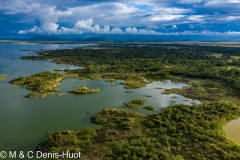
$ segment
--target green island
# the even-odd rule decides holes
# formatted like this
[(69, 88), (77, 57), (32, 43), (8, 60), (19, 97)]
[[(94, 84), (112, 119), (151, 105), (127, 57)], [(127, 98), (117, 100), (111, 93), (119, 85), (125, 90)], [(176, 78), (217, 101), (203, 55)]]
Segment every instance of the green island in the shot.
[(48, 93), (49, 92), (59, 91), (59, 90), (55, 88), (58, 87), (63, 79), (67, 77), (57, 72), (53, 72), (47, 71), (45, 72), (43, 72), (35, 74), (31, 76), (26, 77), (22, 77), (16, 78), (8, 82), (16, 85), (26, 85), (26, 89), (35, 91), (41, 93), (41, 98), (44, 98)]
[(143, 108), (147, 110), (155, 111), (157, 109), (153, 106), (149, 105), (150, 106), (144, 106)]
[[(194, 44), (160, 43), (121, 43), (111, 44), (106, 43), (98, 45), (98, 48), (85, 48), (63, 49), (44, 51), (38, 52), (36, 56), (28, 56), (20, 57), (24, 60), (50, 60), (55, 63), (62, 64), (70, 64), (82, 67), (78, 69), (65, 69), (65, 75), (69, 77), (95, 79), (103, 78), (107, 81), (124, 80), (121, 84), (127, 88), (141, 88), (156, 80), (168, 79), (189, 84), (189, 86), (181, 88), (164, 89), (164, 94), (179, 94), (189, 98), (200, 100), (203, 104), (183, 105), (179, 104), (167, 107), (159, 113), (145, 116), (131, 110), (105, 109), (91, 118), (91, 122), (102, 125), (101, 129), (88, 128), (69, 131), (61, 131), (52, 133), (48, 132), (46, 140), (38, 145), (37, 149), (45, 152), (69, 150), (71, 152), (81, 151), (82, 155), (82, 159), (99, 159), (116, 160), (127, 159), (131, 160), (150, 159), (188, 160), (199, 159), (240, 159), (240, 146), (228, 138), (223, 130), (223, 126), (228, 122), (240, 116), (240, 48), (235, 47), (211, 46)], [(25, 81), (28, 78), (21, 77), (21, 80), (12, 80), (15, 84), (22, 85), (26, 84), (28, 89), (33, 89), (41, 92), (33, 82)], [(51, 77), (48, 82), (56, 81), (56, 78)], [(138, 106), (130, 101), (129, 106)], [(60, 81), (66, 76), (59, 75)], [(50, 92), (54, 88), (49, 87)], [(162, 89), (159, 86), (154, 89)]]
[[(25, 77), (21, 77), (13, 79), (10, 81), (8, 82), (16, 85), (26, 85), (26, 89), (35, 91), (24, 97), (31, 98), (36, 97), (37, 93), (40, 93), (40, 98), (44, 98), (48, 95), (52, 95), (55, 94), (52, 92), (57, 92), (61, 91), (56, 87), (60, 86), (60, 82), (64, 79), (69, 78), (81, 78), (76, 75), (72, 74), (62, 74), (57, 71), (49, 72), (51, 71), (45, 71), (47, 72), (42, 72), (29, 76)], [(59, 94), (56, 96), (62, 96), (65, 94)]]
[(9, 76), (5, 74), (0, 74), (0, 80), (4, 80)]
[(32, 92), (24, 97), (29, 98), (33, 98), (37, 96), (38, 95), (37, 92)]
[(151, 82), (144, 81), (144, 79), (136, 79), (136, 78), (133, 80), (127, 80), (123, 82), (119, 83), (126, 86), (124, 87), (127, 89), (134, 89), (144, 87)]
[(74, 89), (70, 91), (69, 92), (69, 93), (80, 94), (87, 94), (96, 93), (100, 92), (100, 88), (94, 89), (90, 89), (85, 86), (82, 86), (78, 89)]
[(146, 100), (145, 99), (141, 99), (137, 98), (132, 101), (128, 103), (123, 103), (125, 104), (124, 108), (132, 109), (136, 109), (137, 106), (140, 106), (146, 103)]

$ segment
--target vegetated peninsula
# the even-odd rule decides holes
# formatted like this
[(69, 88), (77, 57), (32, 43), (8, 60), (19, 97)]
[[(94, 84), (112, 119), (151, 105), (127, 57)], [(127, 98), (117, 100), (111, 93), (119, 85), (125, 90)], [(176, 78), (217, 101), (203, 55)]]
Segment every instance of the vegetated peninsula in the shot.
[(131, 110), (129, 111), (113, 109), (106, 109), (92, 117), (91, 121), (104, 127), (100, 129), (94, 129), (90, 128), (71, 131), (48, 133), (46, 140), (38, 146), (38, 150), (49, 152), (53, 151), (57, 152), (61, 152), (62, 150), (81, 151), (85, 159), (184, 159), (188, 160), (197, 159), (240, 159), (240, 150), (239, 146), (227, 138), (223, 130), (223, 126), (229, 121), (238, 118), (240, 114), (239, 108), (240, 102), (240, 48), (207, 46), (180, 44), (135, 43), (119, 44), (103, 44), (97, 48), (77, 48), (69, 50), (55, 50), (38, 52), (38, 56), (26, 56), (21, 58), (25, 60), (50, 60), (56, 63), (63, 64), (73, 64), (83, 67), (75, 70), (65, 69), (66, 75), (75, 75), (78, 77), (94, 79), (104, 78), (105, 79), (121, 79), (126, 83), (121, 83), (127, 88), (139, 88), (156, 79), (169, 79), (188, 83), (190, 86), (179, 89), (164, 89), (164, 94), (180, 94), (186, 97), (201, 100), (203, 104), (190, 106), (184, 105), (176, 105), (167, 107), (163, 112), (156, 114), (145, 116)]

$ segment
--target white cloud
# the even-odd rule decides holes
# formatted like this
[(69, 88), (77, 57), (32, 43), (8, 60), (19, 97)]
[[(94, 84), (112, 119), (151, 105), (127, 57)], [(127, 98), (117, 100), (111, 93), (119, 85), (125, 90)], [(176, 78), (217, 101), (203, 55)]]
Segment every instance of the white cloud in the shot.
[(221, 12), (225, 11), (227, 13), (235, 13), (237, 12), (238, 14), (240, 7), (240, 1), (238, 0), (208, 0), (203, 6), (203, 7), (208, 8), (214, 9), (216, 11), (221, 11)]
[(75, 28), (82, 30), (87, 30), (88, 31), (92, 29), (91, 25), (93, 24), (93, 19), (88, 19), (85, 21), (86, 20), (81, 20), (79, 21), (75, 24)]
[(17, 33), (19, 34), (36, 33), (59, 34), (77, 34), (90, 33), (109, 34), (120, 34), (124, 32), (119, 28), (115, 28), (111, 30), (110, 31), (110, 26), (107, 26), (101, 27), (98, 25), (93, 23), (93, 19), (88, 19), (86, 20), (81, 20), (77, 22), (73, 28), (69, 28), (63, 27), (59, 28), (59, 24), (53, 23), (42, 25), (39, 27), (35, 26), (31, 29), (27, 30), (21, 30)]
[(61, 34), (83, 34), (83, 32), (78, 30), (74, 28), (69, 28), (61, 27), (60, 32), (61, 30)]
[(98, 24), (103, 26), (106, 25), (110, 25), (116, 27), (122, 27), (127, 24), (131, 26), (131, 25), (136, 24), (136, 22), (140, 23), (136, 20), (136, 16), (143, 15), (145, 14), (139, 11), (139, 9), (129, 5), (117, 2), (112, 2), (110, 3), (101, 3), (92, 5), (82, 6), (73, 7), (68, 9), (68, 11), (72, 13), (74, 15), (71, 16), (72, 20), (81, 19), (94, 19)]
[(35, 24), (31, 29), (27, 30), (22, 30), (18, 31), (18, 34), (25, 34), (30, 33), (34, 33), (38, 28)]
[[(78, 26), (78, 28), (75, 27), (71, 28), (67, 28), (63, 27), (59, 29), (58, 28), (59, 24), (52, 23), (49, 27), (48, 31), (52, 31), (48, 33), (61, 34), (78, 34), (89, 33), (110, 34), (125, 34), (146, 35), (173, 35), (177, 36), (182, 35), (192, 35), (211, 36), (225, 36), (229, 35), (234, 36), (239, 36), (240, 32), (236, 31), (232, 31), (222, 32), (205, 30), (201, 31), (193, 31), (173, 32), (157, 32), (153, 30), (145, 29), (139, 29), (135, 27), (128, 27), (124, 30), (117, 28), (109, 29), (112, 27), (108, 26), (100, 27), (100, 26), (96, 24), (94, 26), (93, 20), (82, 20), (78, 22), (77, 22), (75, 26)], [(36, 33), (42, 33), (45, 31), (40, 28), (36, 26), (35, 26), (28, 30), (21, 30), (17, 33), (19, 34)], [(172, 28), (177, 28), (177, 25), (173, 25)], [(78, 24), (84, 24), (86, 25), (79, 25), (81, 26), (80, 28)], [(190, 25), (190, 29), (195, 27)]]
[(239, 36), (240, 34), (240, 32), (234, 31), (230, 31), (226, 32), (227, 34), (232, 35)]
[(128, 27), (124, 30), (121, 29), (116, 27), (111, 29), (111, 27), (109, 26), (105, 26), (101, 27), (97, 24), (94, 24), (93, 19), (89, 19), (85, 20), (81, 20), (77, 22), (73, 28), (69, 28), (63, 27), (59, 28), (59, 24), (53, 23), (47, 24), (43, 26), (39, 27), (35, 26), (32, 28), (28, 30), (21, 30), (17, 33), (19, 34), (36, 33), (61, 34), (81, 34), (85, 33), (104, 34), (148, 34), (153, 35), (157, 34), (157, 32), (149, 29), (138, 29), (135, 27)]
[(130, 34), (138, 34), (138, 29), (134, 27), (129, 27), (125, 29), (125, 33)]
[(228, 20), (227, 21), (237, 20), (240, 19), (240, 16), (228, 16), (220, 18), (220, 20), (224, 21)]
[(173, 24), (171, 29), (177, 29), (177, 25), (174, 24), (174, 26)]
[(201, 15), (191, 15), (187, 17), (187, 20), (194, 21), (195, 21), (198, 22), (196, 21), (200, 22), (204, 20), (205, 16)]
[[(179, 20), (185, 17), (185, 14), (192, 12), (191, 9), (182, 8), (178, 7), (173, 7), (161, 5), (155, 5), (157, 4), (155, 0), (149, 0), (147, 4), (146, 1), (138, 2), (133, 2), (133, 5), (129, 3), (124, 1), (118, 2), (111, 2), (103, 3), (97, 2), (92, 5), (78, 6), (74, 7), (70, 7), (64, 10), (60, 10), (58, 6), (48, 4), (45, 0), (46, 4), (38, 2), (33, 0), (32, 2), (27, 0), (25, 1), (19, 0), (17, 1), (19, 8), (13, 3), (7, 7), (8, 12), (13, 14), (22, 13), (39, 20), (42, 26), (42, 30), (47, 30), (46, 25), (51, 25), (51, 23), (55, 23), (60, 25), (57, 27), (67, 27), (62, 25), (60, 22), (64, 22), (68, 21), (68, 26), (72, 24), (80, 19), (94, 19), (96, 23), (100, 26), (111, 26), (115, 28), (125, 28), (129, 26), (142, 27), (155, 26), (159, 26), (155, 23), (161, 22), (163, 23), (165, 22)], [(134, 5), (138, 3), (142, 3), (149, 8), (147, 9), (137, 7), (140, 5)], [(149, 17), (145, 17), (145, 15), (150, 15)], [(48, 31), (53, 33), (53, 30)], [(98, 29), (97, 25), (95, 29)], [(80, 26), (78, 27), (84, 27)], [(81, 25), (85, 24), (80, 24)]]
[(148, 19), (153, 22), (159, 21), (158, 22), (164, 21), (168, 21), (177, 20), (185, 16), (183, 15), (163, 15), (159, 16), (161, 15), (157, 16), (159, 15), (156, 15), (152, 16)]
[(41, 26), (42, 30), (47, 32), (49, 34), (57, 34), (58, 32), (58, 30), (59, 24), (53, 23), (47, 23)]
[(28, 17), (33, 17), (41, 22), (41, 26), (37, 27), (38, 28), (34, 27), (32, 29), (28, 30), (21, 30), (17, 33), (22, 34), (37, 32), (41, 32), (51, 34), (57, 34), (58, 30), (59, 24), (57, 24), (59, 17), (66, 17), (72, 15), (71, 11), (62, 11), (57, 9), (56, 6), (43, 5), (38, 3), (28, 3), (25, 1), (17, 0), (19, 1), (14, 1), (14, 3), (10, 3), (6, 6), (5, 7), (5, 11), (6, 9), (9, 11), (4, 13), (7, 14), (17, 14), (19, 13), (28, 15)]
[(86, 20), (81, 20), (76, 23), (74, 29), (78, 31), (77, 33), (98, 33), (103, 34), (110, 33), (111, 29), (110, 31), (110, 26), (105, 26), (101, 27), (97, 24), (95, 24), (93, 23), (93, 19), (88, 19), (85, 21)]
[(112, 34), (124, 34), (123, 30), (122, 30), (119, 28), (114, 28), (109, 32)]

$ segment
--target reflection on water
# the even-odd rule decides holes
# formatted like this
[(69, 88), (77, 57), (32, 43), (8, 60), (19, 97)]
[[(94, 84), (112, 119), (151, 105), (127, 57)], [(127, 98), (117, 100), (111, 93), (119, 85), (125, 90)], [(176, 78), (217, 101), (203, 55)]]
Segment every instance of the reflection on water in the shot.
[(225, 125), (224, 130), (228, 137), (235, 142), (240, 145), (240, 117), (239, 119), (230, 121), (230, 122)]
[[(175, 103), (190, 104), (193, 100), (185, 101), (187, 99), (182, 96), (176, 94), (177, 98), (170, 98), (174, 95), (162, 95), (163, 89), (154, 89), (155, 87), (168, 88), (180, 88), (187, 85), (182, 83), (176, 83), (169, 81), (155, 81), (145, 87), (138, 89), (132, 89), (132, 93), (126, 93), (126, 89), (121, 85), (118, 85), (120, 81), (108, 83), (102, 79), (98, 81), (90, 80), (81, 80), (72, 78), (63, 80), (60, 87), (61, 91), (52, 96), (48, 96), (44, 99), (40, 99), (37, 97), (30, 99), (22, 98), (31, 91), (26, 90), (24, 86), (14, 86), (7, 81), (20, 76), (28, 76), (38, 72), (55, 69), (77, 67), (72, 65), (66, 65), (62, 66), (46, 61), (41, 61), (21, 60), (17, 57), (25, 55), (34, 54), (32, 51), (19, 51), (22, 50), (28, 50), (53, 49), (67, 47), (73, 47), (73, 45), (32, 45), (0, 44), (0, 73), (5, 73), (10, 76), (5, 80), (0, 82), (0, 138), (0, 150), (8, 151), (9, 150), (26, 151), (31, 150), (33, 151), (38, 143), (43, 140), (47, 131), (71, 130), (74, 129), (88, 127), (100, 127), (89, 122), (92, 115), (99, 112), (105, 108), (122, 108), (124, 102), (128, 102), (136, 98), (143, 98), (147, 100), (146, 105), (154, 105), (159, 113), (163, 107), (164, 108)], [(56, 97), (56, 94), (65, 93), (74, 88), (82, 86), (83, 84), (91, 88), (101, 88), (101, 92), (96, 94), (86, 95), (81, 95), (67, 94), (61, 97)], [(138, 111), (143, 114), (150, 114), (155, 112), (143, 110), (141, 106)], [(201, 103), (198, 101), (194, 101), (196, 103)]]

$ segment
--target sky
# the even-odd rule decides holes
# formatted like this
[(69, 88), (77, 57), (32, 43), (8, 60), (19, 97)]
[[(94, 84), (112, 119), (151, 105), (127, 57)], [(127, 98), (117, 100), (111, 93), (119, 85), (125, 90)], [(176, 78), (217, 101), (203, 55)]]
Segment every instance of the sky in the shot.
[(137, 36), (153, 36), (160, 37), (175, 36), (188, 38), (189, 37), (206, 37), (214, 39), (240, 40), (240, 0), (139, 0), (135, 1), (123, 0), (39, 0), (0, 0), (0, 37), (17, 36), (23, 36), (46, 35), (52, 36), (81, 35), (92, 35)]

